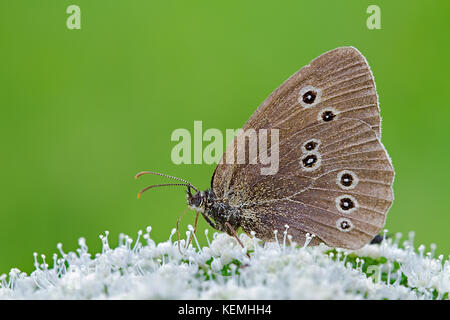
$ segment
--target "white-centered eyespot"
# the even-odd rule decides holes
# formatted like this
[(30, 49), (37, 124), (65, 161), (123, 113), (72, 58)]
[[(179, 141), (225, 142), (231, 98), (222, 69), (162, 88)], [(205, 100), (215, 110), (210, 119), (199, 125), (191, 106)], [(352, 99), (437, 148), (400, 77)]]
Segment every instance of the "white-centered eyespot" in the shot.
[(339, 218), (336, 222), (336, 226), (340, 232), (347, 232), (351, 231), (354, 227), (353, 223), (348, 219), (346, 218)]
[(357, 176), (353, 171), (347, 170), (342, 170), (344, 171), (340, 171), (337, 175), (336, 182), (338, 186), (342, 189), (346, 190), (353, 189), (358, 185), (359, 180)]
[(355, 211), (359, 208), (359, 205), (357, 201), (353, 196), (349, 195), (340, 195), (342, 196), (338, 196), (335, 200), (336, 207), (338, 211), (344, 214), (349, 214)]
[(322, 142), (318, 139), (312, 138), (314, 139), (310, 139), (304, 142), (302, 146), (302, 150), (304, 153), (308, 153), (312, 151), (318, 150), (319, 147), (321, 143)]
[(332, 107), (326, 107), (319, 111), (317, 119), (318, 119), (319, 123), (322, 122), (329, 122), (335, 120), (339, 112), (338, 110)]
[(308, 85), (299, 90), (299, 94), (298, 101), (301, 106), (305, 108), (310, 108), (314, 106), (320, 102), (321, 100), (322, 92), (321, 90), (310, 85)]
[(321, 164), (321, 156), (319, 152), (313, 151), (303, 154), (299, 161), (303, 171), (310, 172), (315, 170), (319, 168)]

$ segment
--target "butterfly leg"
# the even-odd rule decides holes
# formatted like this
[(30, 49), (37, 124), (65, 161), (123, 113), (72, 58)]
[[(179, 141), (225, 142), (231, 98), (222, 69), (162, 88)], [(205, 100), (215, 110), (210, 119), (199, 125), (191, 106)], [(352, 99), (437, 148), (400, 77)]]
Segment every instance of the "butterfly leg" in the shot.
[(198, 218), (199, 216), (199, 212), (196, 212), (195, 220), (194, 222), (194, 226), (193, 235), (190, 237), (189, 242), (187, 245), (188, 248), (189, 246), (192, 241), (193, 237), (196, 233), (197, 229)]
[(181, 219), (184, 215), (186, 212), (188, 208), (186, 208), (182, 214), (182, 216), (181, 214), (177, 220), (176, 226), (177, 238), (178, 249), (181, 255), (182, 254), (183, 254), (180, 247), (180, 239), (179, 224)]
[[(228, 228), (232, 234), (236, 239), (241, 247), (244, 248), (245, 248), (243, 244), (239, 238), (236, 232), (229, 222), (225, 222), (225, 224)], [(248, 252), (246, 252), (247, 257), (250, 258), (250, 256)]]
[(202, 214), (204, 218), (211, 227), (217, 230), (220, 230), (218, 226), (212, 221), (211, 220), (206, 214), (202, 213)]

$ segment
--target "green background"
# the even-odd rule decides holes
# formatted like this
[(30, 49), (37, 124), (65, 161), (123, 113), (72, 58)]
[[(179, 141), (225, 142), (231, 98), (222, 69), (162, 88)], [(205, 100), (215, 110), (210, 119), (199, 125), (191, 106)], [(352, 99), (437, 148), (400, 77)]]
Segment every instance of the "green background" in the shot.
[[(167, 182), (163, 178), (147, 176), (136, 182), (133, 175), (144, 169), (168, 173), (185, 178), (202, 189), (208, 188), (214, 165), (174, 165), (169, 155), (175, 143), (170, 141), (171, 132), (177, 128), (193, 129), (193, 120), (203, 120), (203, 128), (239, 128), (270, 93), (294, 72), (322, 53), (339, 46), (350, 45), (357, 47), (368, 59), (376, 79), (383, 121), (383, 141), (391, 156), (396, 171), (394, 204), (388, 216), (386, 227), (392, 232), (416, 230), (417, 243), (438, 243), (438, 252), (449, 254), (450, 206), (450, 107), (449, 103), (450, 75), (450, 1), (197, 1), (27, 0), (1, 0), (0, 5), (0, 224), (0, 273), (8, 272), (13, 266), (30, 273), (33, 269), (33, 252), (45, 253), (49, 258), (61, 241), (65, 251), (76, 249), (78, 237), (84, 236), (93, 253), (100, 248), (99, 234), (109, 229), (111, 244), (116, 245), (119, 233), (127, 233), (135, 239), (137, 231), (151, 225), (153, 238), (158, 241), (166, 240), (185, 206), (185, 188), (168, 188), (150, 191), (138, 201), (135, 194), (147, 184)], [(81, 30), (68, 30), (66, 9), (72, 3), (81, 7)], [(381, 30), (368, 30), (366, 9), (372, 3), (381, 7)], [(193, 213), (188, 213), (182, 222), (183, 227), (193, 222)], [(207, 226), (202, 219), (200, 231)]]

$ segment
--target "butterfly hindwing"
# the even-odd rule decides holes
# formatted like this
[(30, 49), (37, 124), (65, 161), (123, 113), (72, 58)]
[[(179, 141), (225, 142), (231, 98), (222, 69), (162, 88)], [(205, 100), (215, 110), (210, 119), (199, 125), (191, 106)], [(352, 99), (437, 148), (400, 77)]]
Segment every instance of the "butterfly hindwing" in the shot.
[[(338, 247), (357, 248), (371, 240), (384, 225), (386, 214), (393, 201), (392, 185), (394, 173), (390, 160), (383, 146), (370, 126), (359, 120), (340, 118), (332, 122), (310, 128), (300, 137), (294, 137), (280, 145), (280, 168), (278, 174), (271, 176), (259, 175), (259, 179), (255, 179), (255, 183), (248, 186), (248, 190), (245, 194), (246, 203), (252, 203), (243, 212), (244, 221), (252, 221), (250, 230), (244, 223), (242, 228), (248, 232), (255, 231), (257, 236), (265, 238), (272, 235), (266, 228), (282, 230), (286, 224), (290, 226), (290, 233), (295, 235), (297, 230), (314, 234), (327, 244)], [(315, 155), (318, 160), (310, 167), (305, 167), (301, 160), (309, 155)], [(318, 142), (314, 151), (306, 151), (302, 146), (311, 141)], [(276, 186), (281, 184), (281, 188), (274, 187), (267, 189), (267, 185)], [(265, 225), (264, 220), (271, 221), (271, 225)], [(334, 147), (338, 144), (339, 148)]]

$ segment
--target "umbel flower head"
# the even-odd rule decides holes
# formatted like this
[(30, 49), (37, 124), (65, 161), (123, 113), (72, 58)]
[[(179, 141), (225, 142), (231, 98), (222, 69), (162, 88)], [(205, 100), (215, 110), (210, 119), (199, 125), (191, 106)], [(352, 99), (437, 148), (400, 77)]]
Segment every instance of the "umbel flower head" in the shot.
[(150, 237), (151, 227), (147, 228), (145, 233), (139, 231), (135, 241), (123, 234), (119, 236), (119, 245), (112, 249), (108, 240), (108, 232), (101, 236), (102, 250), (93, 256), (89, 252), (84, 238), (79, 238), (79, 248), (74, 252), (64, 252), (61, 243), (57, 246), (59, 253), (53, 255), (51, 268), (45, 256), (35, 253), (35, 271), (28, 275), (15, 268), (0, 277), (0, 299), (7, 299), (447, 299), (450, 288), (450, 263), (442, 256), (434, 257), (435, 246), (431, 246), (429, 253), (422, 245), (415, 251), (413, 241), (413, 233), (400, 245), (401, 235), (385, 239), (379, 244), (369, 244), (356, 251), (332, 249), (324, 245), (307, 246), (312, 237), (308, 237), (306, 243), (301, 245), (294, 243), (288, 233), (288, 227), (282, 233), (274, 232), (274, 242), (263, 242), (243, 234), (239, 236), (244, 245), (244, 250), (234, 238), (222, 233), (215, 233), (210, 241), (206, 230), (207, 246), (201, 247), (190, 225), (185, 238), (179, 242), (173, 241), (174, 229), (167, 241), (156, 244)]

